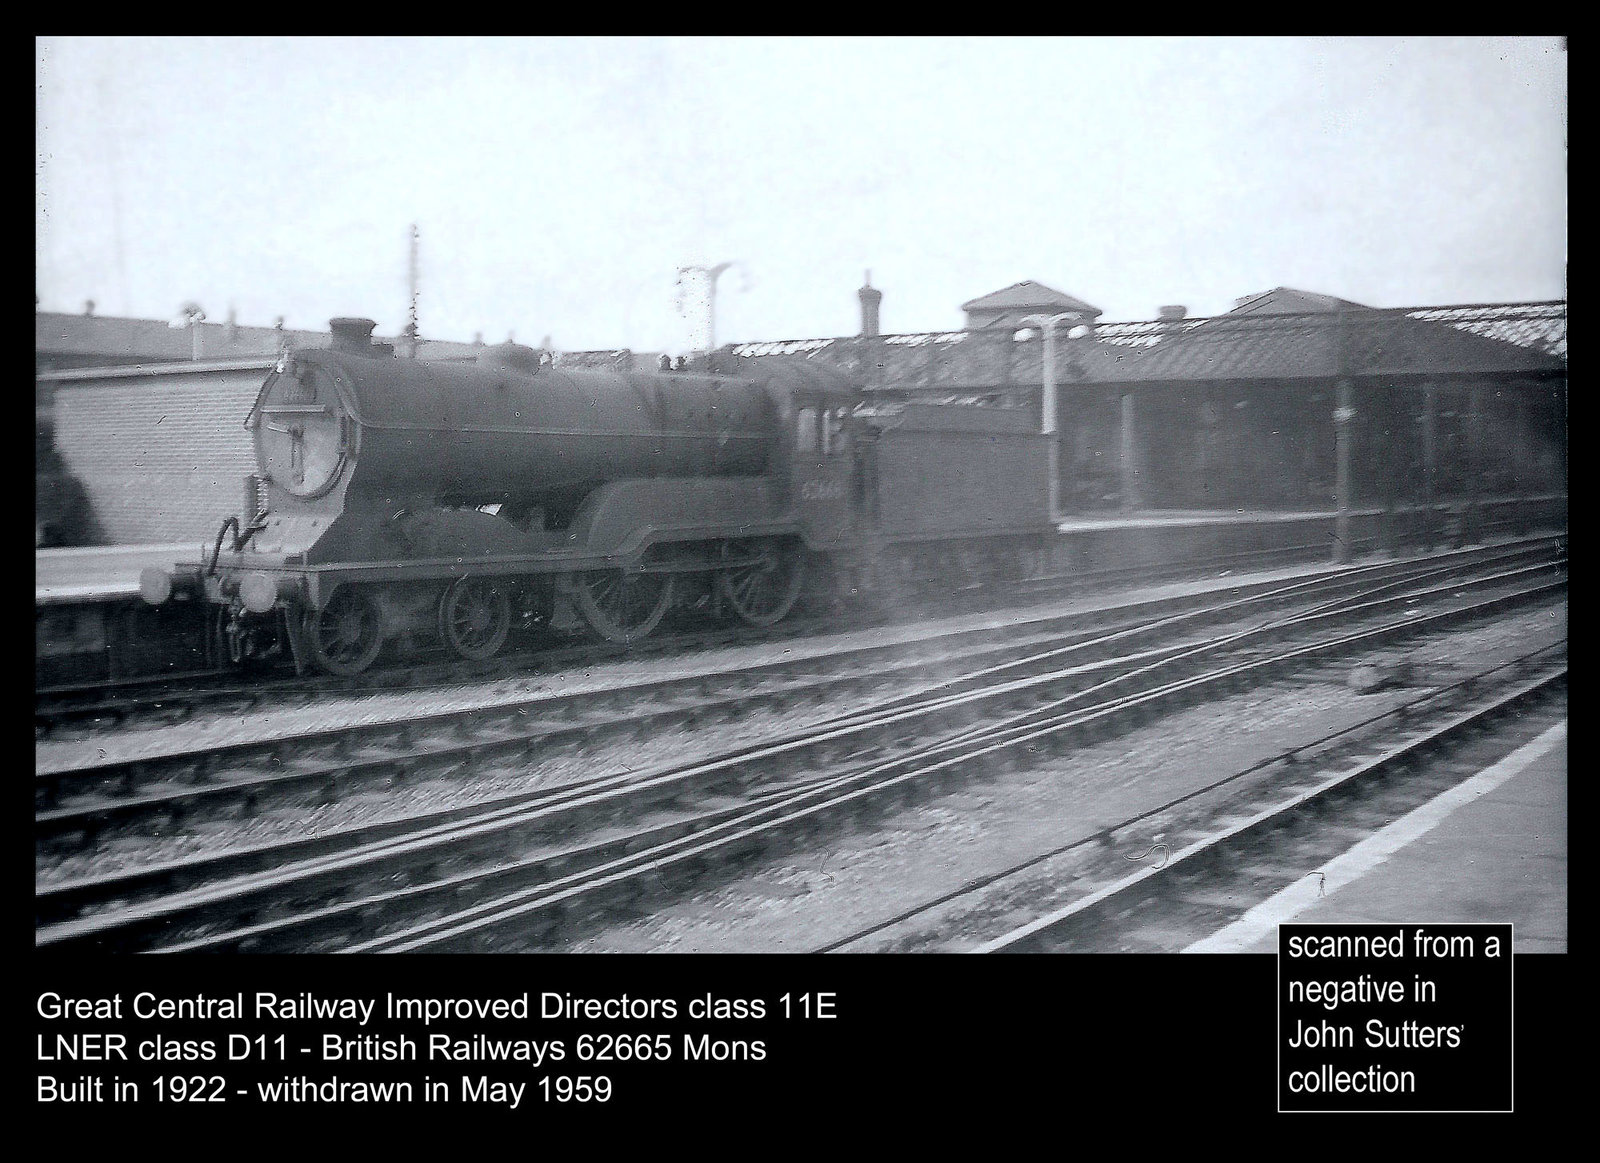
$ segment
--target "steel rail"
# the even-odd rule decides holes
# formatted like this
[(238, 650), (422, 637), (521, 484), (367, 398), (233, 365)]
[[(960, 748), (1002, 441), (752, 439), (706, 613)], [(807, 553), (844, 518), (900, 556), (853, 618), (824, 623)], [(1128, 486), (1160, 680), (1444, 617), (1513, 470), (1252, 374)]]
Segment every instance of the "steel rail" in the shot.
[[(766, 850), (782, 830), (815, 826), (823, 819), (847, 812), (871, 811), (889, 798), (909, 798), (917, 793), (910, 781), (944, 778), (946, 782), (962, 780), (954, 765), (986, 761), (1002, 749), (1014, 751), (1048, 732), (1035, 732), (1025, 737), (996, 742), (976, 741), (966, 753), (943, 757), (915, 770), (883, 775), (848, 774), (813, 790), (751, 812), (741, 820), (720, 823), (705, 831), (561, 880), (479, 903), (392, 934), (360, 942), (340, 952), (414, 952), (475, 947), (472, 942), (511, 922), (523, 923), (532, 915), (586, 908), (597, 911), (636, 900), (651, 886), (669, 877), (674, 871)], [(1093, 713), (1105, 716), (1174, 692), (1167, 690), (1132, 697)], [(1236, 676), (1236, 667), (1215, 676), (1225, 681)]]
[(1464, 713), (1431, 732), (1385, 750), (1377, 757), (1327, 777), (1295, 793), (1291, 797), (1179, 849), (1161, 866), (1144, 866), (1073, 903), (982, 944), (973, 953), (1021, 952), (1059, 939), (1070, 926), (1087, 924), (1158, 882), (1170, 882), (1178, 870), (1188, 871), (1197, 859), (1214, 854), (1224, 846), (1238, 844), (1277, 826), (1283, 819), (1335, 793), (1417, 760), (1423, 753), (1480, 725), (1483, 721), (1566, 681), (1568, 671), (1564, 664), (1558, 670), (1521, 685), (1490, 704)]
[[(940, 756), (941, 744), (921, 752), (914, 759), (905, 757), (833, 778), (823, 790), (832, 796), (819, 803), (798, 805), (794, 818), (815, 816), (819, 812), (831, 812), (863, 796), (876, 797), (893, 790), (915, 775), (947, 779), (952, 764), (986, 761), (985, 757), (1026, 747), (1031, 740), (1042, 739), (1075, 726), (1093, 730), (1095, 723), (1119, 712), (1150, 713), (1152, 701), (1170, 702), (1182, 693), (1196, 694), (1219, 685), (1235, 685), (1245, 673), (1271, 674), (1298, 659), (1304, 661), (1428, 628), (1501, 609), (1519, 598), (1556, 591), (1561, 582), (1514, 595), (1503, 595), (1478, 605), (1397, 623), (1315, 644), (1274, 658), (1228, 667), (1200, 678), (1190, 678), (1151, 692), (1121, 697), (1111, 705), (1089, 709), (1026, 731), (1008, 730), (1008, 738), (967, 741), (954, 756)], [(422, 858), (421, 848), (466, 840), (466, 829), (449, 836), (432, 837), (422, 847), (405, 842), (380, 855), (414, 863)], [(199, 945), (211, 945), (260, 937), (264, 932), (297, 923), (294, 918), (269, 923), (269, 928), (201, 939)], [(668, 863), (675, 865), (726, 846), (727, 840), (682, 851), (687, 840), (680, 840)], [(585, 896), (594, 890), (603, 892), (612, 882), (604, 878), (595, 884), (592, 871), (576, 875), (587, 879), (585, 884), (570, 884), (563, 891)], [(368, 900), (337, 906), (349, 913), (380, 907), (380, 901)], [(734, 840), (756, 836), (777, 824), (755, 829), (745, 828)], [(758, 814), (769, 816), (776, 810), (796, 806), (795, 796), (786, 803), (764, 809)], [(526, 820), (496, 822), (494, 829), (525, 825)], [(865, 781), (865, 786), (838, 792), (837, 787)], [(712, 830), (726, 833), (732, 824), (724, 822)], [(804, 793), (799, 799), (815, 799), (819, 790)], [(633, 854), (627, 861), (636, 866), (642, 857)], [(559, 896), (545, 903), (559, 904), (567, 898)], [(666, 860), (661, 853), (650, 849), (648, 854)], [(505, 870), (498, 868), (493, 875), (504, 875)], [(490, 906), (477, 906), (474, 914)], [(517, 916), (527, 909), (517, 908)]]
[[(757, 664), (718, 674), (629, 683), (600, 691), (510, 700), (377, 723), (342, 725), (217, 746), (194, 746), (122, 760), (35, 770), (36, 799), (48, 804), (76, 784), (120, 785), (129, 790), (150, 770), (193, 765), (183, 777), (201, 783), (210, 771), (255, 761), (281, 765), (290, 748), (314, 749), (357, 739), (375, 740), (390, 733), (401, 748), (410, 748), (415, 730), (448, 728), (468, 724), (481, 729), (488, 717), (512, 723), (532, 713), (561, 716), (599, 701), (626, 699), (630, 702), (679, 694), (685, 687), (735, 678), (757, 681), (848, 660), (867, 660), (904, 654), (931, 643), (975, 643), (1012, 638), (1019, 623), (1003, 627), (960, 630), (915, 641), (845, 649), (800, 659)], [(1174, 609), (1179, 611), (1154, 624), (1218, 614), (1253, 603), (1278, 600), (1308, 589), (1333, 588), (1376, 571), (1398, 574), (1397, 585), (1426, 574), (1479, 564), (1478, 555), (1462, 560), (1386, 563), (1321, 574), (1286, 586), (1280, 581), (1254, 583), (1237, 591), (1230, 602), (1208, 603), (1214, 592), (1157, 599), (1110, 608), (1035, 619), (1020, 625), (1046, 632), (1084, 622), (1091, 626), (1109, 617)], [(1501, 551), (1487, 560), (1540, 554), (1543, 545)], [(1138, 621), (1127, 628), (1136, 632), (1146, 624)]]
[[(525, 648), (482, 661), (427, 658), (346, 678), (333, 676), (271, 677), (288, 665), (271, 668), (250, 685), (237, 685), (237, 671), (221, 668), (111, 680), (80, 686), (43, 687), (35, 690), (35, 738), (48, 736), (58, 723), (74, 720), (106, 720), (99, 730), (141, 714), (185, 718), (207, 704), (242, 704), (249, 708), (274, 698), (301, 699), (321, 694), (412, 690), (533, 673), (549, 673), (554, 667), (591, 665), (613, 659), (676, 655), (696, 650), (797, 639), (872, 625), (894, 625), (897, 619), (874, 618), (867, 609), (807, 619), (789, 619), (772, 629), (735, 625), (705, 628), (624, 645), (600, 642)], [(1302, 561), (1327, 552), (1324, 542), (1230, 553), (1168, 567), (1122, 567), (1003, 582), (978, 583), (918, 602), (917, 619), (974, 607), (974, 597), (990, 600), (997, 609), (1019, 602), (1062, 597), (1123, 582), (1146, 582), (1199, 576), (1218, 569)], [(1560, 543), (1563, 534), (1545, 534), (1457, 552), (1490, 552), (1510, 546)], [(222, 686), (173, 685), (209, 679), (226, 681)]]
[[(596, 642), (522, 648), (482, 661), (428, 657), (396, 666), (372, 669), (359, 676), (280, 676), (289, 663), (272, 666), (258, 682), (237, 686), (238, 671), (220, 667), (168, 675), (149, 675), (82, 685), (38, 687), (35, 693), (36, 737), (49, 734), (59, 722), (100, 718), (119, 724), (140, 713), (184, 716), (209, 703), (243, 703), (249, 707), (271, 698), (382, 690), (409, 690), (432, 685), (491, 680), (516, 674), (548, 672), (552, 667), (591, 665), (613, 659), (671, 655), (702, 649), (785, 640), (886, 623), (862, 610), (805, 619), (787, 619), (777, 627), (765, 628), (736, 624), (710, 627), (623, 644)], [(967, 586), (919, 602), (917, 618), (937, 616), (945, 606), (953, 610), (972, 607), (974, 598), (1032, 601), (1098, 588), (1124, 580), (1140, 582), (1197, 576), (1217, 569), (1300, 561), (1326, 552), (1326, 544), (1317, 543), (1216, 555), (1199, 561), (1152, 569), (1123, 567)], [(173, 686), (210, 679), (236, 684), (217, 686)]]
[(1115, 834), (1279, 765), (1300, 763), (1308, 755), (1326, 752), (1333, 744), (1391, 720), (1406, 722), (1433, 705), (1472, 693), (1487, 680), (1506, 671), (1527, 674), (1541, 656), (1567, 651), (1565, 641), (1536, 649), (1534, 651), (1423, 694), (1311, 740), (1294, 745), (1229, 774), (1019, 862), (972, 879), (953, 890), (900, 911), (894, 915), (808, 950), (813, 953), (835, 952), (937, 908), (975, 894), (999, 882), (1078, 849), (1090, 848), (1107, 844)]
[[(209, 801), (249, 803), (293, 787), (321, 787), (329, 799), (337, 787), (380, 778), (400, 783), (421, 769), (457, 768), (482, 761), (508, 761), (588, 743), (617, 724), (583, 717), (574, 725), (539, 726), (536, 720), (517, 721), (532, 708), (546, 717), (568, 704), (590, 704), (594, 695), (505, 704), (493, 710), (456, 710), (395, 725), (364, 725), (285, 737), (265, 744), (243, 744), (206, 754), (201, 764), (155, 793), (129, 792), (67, 808), (45, 808), (35, 814), (35, 838), (80, 831), (87, 838), (105, 824), (141, 814), (189, 813)], [(918, 699), (924, 702), (940, 690), (970, 689), (975, 681), (993, 681), (999, 672), (1025, 672), (1072, 654), (1084, 659), (1183, 622), (1195, 622), (1311, 590), (1338, 590), (1347, 582), (1336, 574), (1101, 633), (1085, 632), (1067, 645), (1015, 657), (1017, 645), (990, 646), (973, 657), (1012, 657), (1010, 661), (923, 689)], [(917, 656), (885, 672), (808, 678), (778, 691), (733, 694), (687, 707), (679, 705), (628, 717), (626, 727), (641, 734), (676, 720), (705, 720), (760, 704), (811, 696), (821, 689), (883, 684), (896, 672), (918, 672), (950, 661)], [(61, 784), (119, 782), (130, 790), (135, 776), (166, 768), (161, 757), (150, 757), (56, 774), (44, 774), (47, 804), (57, 798)], [(903, 695), (827, 721), (841, 724), (915, 704)], [(1460, 568), (1454, 564), (1413, 571), (1365, 593), (1379, 593)], [(292, 743), (309, 750), (319, 743), (335, 752), (333, 760), (282, 762)], [(268, 770), (250, 777), (213, 777), (252, 756), (266, 759)], [(744, 674), (805, 673), (818, 659), (757, 666)], [(644, 686), (661, 700), (686, 686), (705, 686), (702, 680), (669, 680)], [(350, 749), (358, 744), (399, 749), (394, 753), (350, 759)], [(413, 737), (427, 729), (447, 732), (445, 743), (417, 745)], [(1030, 623), (1039, 629), (1074, 621), (1075, 616)], [(842, 657), (878, 657), (888, 649), (876, 647)], [(988, 642), (993, 630), (968, 630), (949, 636), (977, 635)], [(1445, 590), (1489, 583), (1483, 578), (1445, 586)], [(1526, 566), (1525, 570), (1546, 570), (1555, 566)]]

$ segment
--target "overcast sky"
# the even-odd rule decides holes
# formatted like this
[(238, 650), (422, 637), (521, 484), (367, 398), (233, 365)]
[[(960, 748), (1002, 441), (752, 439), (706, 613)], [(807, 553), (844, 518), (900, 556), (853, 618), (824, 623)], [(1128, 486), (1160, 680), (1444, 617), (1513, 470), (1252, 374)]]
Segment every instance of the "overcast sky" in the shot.
[(886, 332), (959, 328), (960, 302), (1029, 278), (1097, 304), (1109, 320), (1151, 318), (1162, 303), (1218, 314), (1240, 296), (1284, 284), (1380, 306), (1563, 298), (1566, 260), (1566, 55), (1558, 39), (300, 40), (44, 38), (37, 43), (37, 291), (41, 308), (170, 319), (190, 299), (220, 322), (232, 306), (243, 324), (320, 328), (331, 315), (370, 315), (391, 335), (406, 323), (408, 224), (421, 227), (421, 328), (425, 338), (553, 340), (557, 347), (683, 351), (689, 333), (674, 298), (675, 271), (683, 265), (736, 262), (719, 282), (717, 341), (854, 334), (864, 269), (882, 291)]

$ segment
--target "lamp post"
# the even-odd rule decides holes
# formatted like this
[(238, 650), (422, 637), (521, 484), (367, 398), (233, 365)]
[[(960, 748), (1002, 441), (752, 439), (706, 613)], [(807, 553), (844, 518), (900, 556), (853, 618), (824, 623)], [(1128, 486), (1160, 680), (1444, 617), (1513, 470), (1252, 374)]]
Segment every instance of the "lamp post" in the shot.
[(1031, 315), (1020, 320), (1024, 325), (1040, 329), (1043, 337), (1043, 376), (1040, 433), (1051, 437), (1048, 444), (1048, 496), (1050, 521), (1055, 522), (1061, 519), (1059, 500), (1059, 441), (1057, 437), (1057, 410), (1055, 360), (1055, 328), (1058, 323), (1078, 318), (1074, 313), (1061, 313), (1050, 316)]
[(1337, 405), (1333, 415), (1335, 426), (1335, 498), (1336, 512), (1333, 560), (1341, 565), (1351, 560), (1351, 545), (1352, 476), (1351, 469), (1353, 437), (1352, 426), (1357, 413), (1353, 401), (1353, 382), (1347, 377), (1341, 377), (1336, 384)]

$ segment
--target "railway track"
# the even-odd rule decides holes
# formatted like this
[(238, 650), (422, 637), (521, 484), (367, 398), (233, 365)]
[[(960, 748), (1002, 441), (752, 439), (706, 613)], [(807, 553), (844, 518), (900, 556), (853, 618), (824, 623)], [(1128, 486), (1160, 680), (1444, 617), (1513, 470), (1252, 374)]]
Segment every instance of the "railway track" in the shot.
[[(1539, 567), (1514, 567), (1432, 588), (1431, 597), (1449, 608), (1382, 622), (1385, 612), (1426, 598), (1368, 566), (1351, 597), (1300, 594), (1318, 601), (1253, 628), (1122, 655), (1115, 668), (1070, 658), (1074, 645), (1033, 654), (966, 675), (922, 696), (833, 720), (787, 740), (766, 743), (693, 764), (532, 793), (513, 803), (479, 806), (444, 819), (391, 823), (338, 852), (304, 846), (263, 871), (259, 853), (232, 867), (222, 857), (145, 873), (143, 883), (107, 876), (41, 888), (37, 898), (41, 947), (216, 949), (493, 947), (508, 925), (524, 939), (665, 889), (723, 863), (814, 831), (838, 816), (875, 811), (878, 804), (967, 777), (967, 773), (1112, 731), (1173, 705), (1373, 645), (1558, 593), (1565, 584)], [(1274, 636), (1301, 636), (1310, 629), (1326, 636), (1288, 650), (1270, 649)], [(1465, 587), (1503, 591), (1484, 600), (1461, 602)], [(1353, 618), (1366, 619), (1366, 629), (1325, 634)], [(931, 723), (946, 732), (927, 742)]]
[[(976, 770), (979, 776), (1051, 755), (1057, 757), (1078, 744), (1104, 738), (1160, 715), (1166, 705), (1181, 705), (1210, 689), (1235, 690), (1250, 666), (1224, 667), (1186, 680), (1093, 705), (1075, 714), (1024, 717), (997, 738), (991, 731), (942, 742), (898, 763), (880, 764), (828, 778), (781, 801), (717, 824), (694, 836), (661, 845), (567, 879), (463, 909), (354, 945), (352, 952), (404, 952), (496, 948), (496, 936), (503, 926), (544, 925), (547, 932), (569, 937), (589, 923), (698, 879), (701, 874), (807, 842), (838, 820), (876, 816), (883, 808), (911, 802), (964, 784)], [(1294, 652), (1306, 656), (1350, 647), (1348, 637)], [(1284, 660), (1274, 658), (1254, 664), (1261, 674), (1276, 673)], [(1371, 632), (1350, 637), (1372, 641)]]
[[(76, 767), (40, 766), (35, 775), (36, 839), (89, 843), (107, 829), (140, 825), (163, 828), (268, 809), (272, 802), (312, 807), (364, 786), (386, 787), (488, 762), (527, 762), (594, 751), (607, 740), (619, 744), (747, 715), (761, 708), (789, 709), (868, 697), (882, 711), (898, 704), (888, 690), (955, 689), (1057, 666), (1066, 650), (1078, 665), (1117, 658), (1160, 636), (1322, 595), (1331, 600), (1355, 587), (1371, 600), (1422, 579), (1448, 577), (1461, 562), (1368, 567), (1288, 585), (1268, 583), (1218, 602), (1214, 596), (1159, 601), (1107, 612), (1042, 619), (1017, 627), (963, 631), (914, 646), (877, 646), (758, 666), (713, 677), (676, 678), (596, 692), (505, 701), (488, 706), (296, 733), (273, 730), (265, 738), (222, 746), (193, 745)], [(1467, 564), (1498, 569), (1470, 584), (1495, 585), (1506, 568), (1555, 570), (1555, 564), (1516, 565), (1538, 549), (1470, 556)], [(962, 677), (929, 679), (956, 672)]]
[[(1539, 651), (1403, 705), (1404, 728), (1352, 755), (1333, 736), (1279, 757), (1275, 762), (1287, 773), (1207, 825), (1176, 834), (1164, 858), (1094, 884), (1088, 879), (1078, 900), (995, 936), (969, 951), (983, 953), (1177, 951), (1224, 927), (1247, 909), (1350, 848), (1352, 844), (1472, 776), (1507, 749), (1502, 741), (1482, 738), (1515, 714), (1517, 739), (1536, 733), (1565, 716), (1567, 671), (1564, 649)], [(1145, 847), (1161, 816), (1179, 805), (1175, 800), (1117, 827), (1118, 846)], [(1202, 790), (1206, 793), (1255, 773), (1247, 770)], [(870, 934), (858, 933), (827, 948), (847, 947)], [(1320, 747), (1333, 750), (1307, 762)], [(1434, 722), (1416, 722), (1431, 710)]]
[[(543, 641), (478, 662), (445, 657), (436, 649), (404, 664), (381, 665), (352, 678), (323, 675), (296, 676), (290, 663), (261, 666), (243, 682), (237, 669), (216, 668), (35, 690), (35, 738), (46, 738), (70, 728), (93, 731), (146, 720), (177, 722), (202, 710), (245, 711), (265, 705), (300, 706), (327, 695), (388, 690), (403, 691), (581, 668), (622, 658), (672, 657), (719, 647), (757, 644), (941, 616), (985, 606), (999, 609), (1128, 584), (1202, 576), (1209, 572), (1268, 567), (1310, 560), (1326, 554), (1326, 545), (1319, 543), (1222, 555), (1200, 563), (1164, 568), (1124, 568), (964, 587), (953, 592), (919, 597), (915, 609), (875, 614), (866, 608), (833, 611), (825, 616), (794, 617), (771, 629), (732, 624), (693, 627), (624, 645), (602, 642), (563, 643)], [(1554, 545), (1556, 538), (1540, 538), (1539, 543)]]

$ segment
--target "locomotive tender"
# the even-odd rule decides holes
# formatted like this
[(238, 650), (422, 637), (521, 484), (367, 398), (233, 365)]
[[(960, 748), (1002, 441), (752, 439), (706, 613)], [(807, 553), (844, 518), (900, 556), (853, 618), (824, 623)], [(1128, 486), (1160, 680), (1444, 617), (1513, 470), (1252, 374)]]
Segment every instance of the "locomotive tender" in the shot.
[(226, 520), (207, 559), (143, 573), (140, 593), (153, 606), (173, 599), (206, 603), (217, 640), (236, 661), (289, 648), (297, 664), (348, 676), (366, 669), (390, 640), (437, 640), (465, 659), (487, 659), (504, 645), (514, 625), (585, 626), (604, 639), (627, 643), (649, 634), (675, 604), (706, 605), (753, 625), (772, 625), (788, 615), (807, 586), (855, 591), (893, 576), (909, 580), (959, 547), (963, 562), (986, 572), (1019, 556), (1050, 533), (1045, 484), (1048, 442), (1019, 410), (919, 407), (877, 416), (843, 375), (803, 360), (761, 362), (750, 374), (625, 374), (542, 366), (537, 352), (510, 344), (488, 348), (475, 366), (395, 359), (391, 347), (371, 342), (371, 320), (335, 319), (331, 347), (290, 352), (269, 375), (248, 417), (260, 473), (248, 482), (246, 517)]

